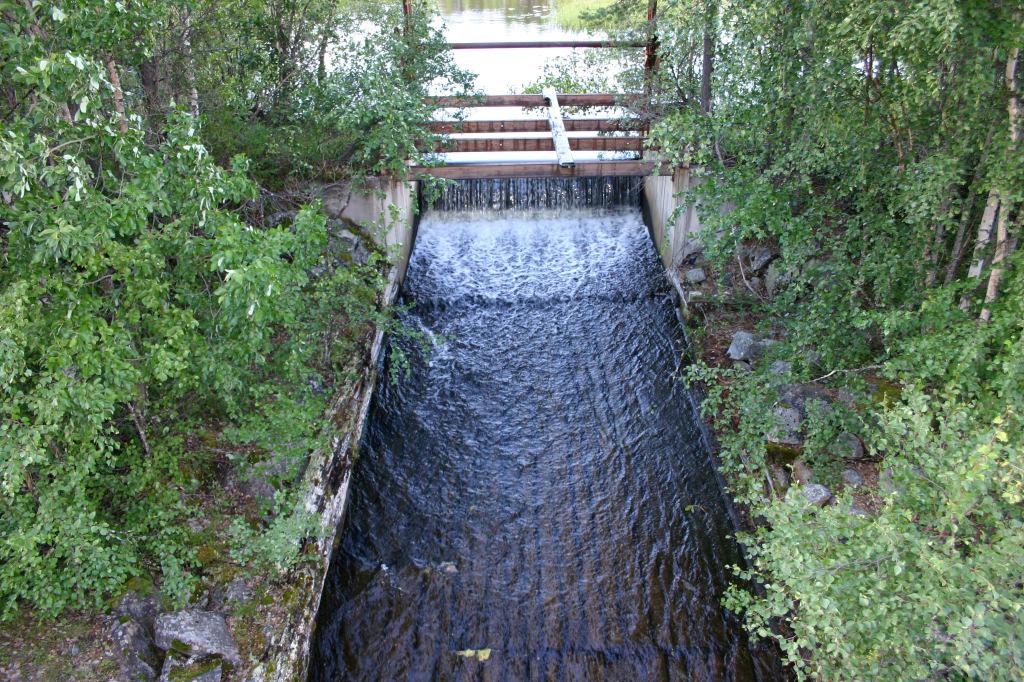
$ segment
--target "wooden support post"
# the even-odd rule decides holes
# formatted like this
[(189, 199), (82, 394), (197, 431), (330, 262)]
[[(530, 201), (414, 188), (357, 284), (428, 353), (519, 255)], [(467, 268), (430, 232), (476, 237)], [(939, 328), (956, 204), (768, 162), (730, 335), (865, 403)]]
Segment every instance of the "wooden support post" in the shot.
[(549, 87), (543, 89), (543, 95), (548, 107), (548, 116), (556, 154), (559, 166), (563, 168), (571, 168), (575, 166), (575, 161), (571, 151), (564, 123), (563, 123), (557, 94), (554, 88)]

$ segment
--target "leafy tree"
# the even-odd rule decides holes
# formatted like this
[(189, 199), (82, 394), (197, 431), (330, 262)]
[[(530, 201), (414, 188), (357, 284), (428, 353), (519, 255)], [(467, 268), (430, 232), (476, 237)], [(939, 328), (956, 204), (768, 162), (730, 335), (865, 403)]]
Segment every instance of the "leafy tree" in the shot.
[[(403, 35), (399, 16), (370, 6), (280, 2), (174, 3), (105, 1), (36, 3), (1, 0), (0, 262), (0, 616), (9, 617), (25, 604), (51, 616), (72, 605), (98, 605), (133, 575), (160, 573), (165, 594), (180, 602), (187, 598), (197, 578), (186, 518), (194, 511), (190, 496), (210, 473), (196, 453), (195, 433), (221, 429), (238, 444), (271, 450), (286, 442), (300, 459), (319, 439), (318, 421), (331, 394), (358, 364), (369, 327), (397, 330), (390, 313), (378, 306), (385, 254), (374, 252), (366, 265), (345, 263), (330, 244), (328, 222), (315, 203), (265, 225), (253, 200), (268, 194), (253, 181), (240, 151), (255, 152), (259, 179), (276, 181), (332, 171), (332, 178), (395, 171), (414, 146), (430, 113), (421, 100), (428, 81), (458, 78), (424, 14), (412, 19)], [(272, 527), (237, 532), (272, 555), (261, 562), (281, 568), (291, 560), (279, 539), (309, 530), (301, 518), (280, 518)], [(366, 20), (378, 21), (375, 31), (340, 37)], [(278, 511), (290, 508), (287, 488), (274, 503)]]
[[(797, 2), (760, 0), (744, 3), (669, 2), (655, 107), (663, 113), (651, 142), (672, 158), (699, 166), (704, 180), (692, 197), (702, 205), (709, 254), (725, 270), (745, 242), (762, 241), (778, 247), (784, 284), (774, 298), (757, 306), (786, 341), (776, 353), (795, 359), (792, 378), (783, 379), (768, 373), (769, 358), (752, 374), (697, 368), (691, 374), (715, 385), (705, 411), (721, 425), (724, 467), (733, 475), (734, 491), (764, 523), (746, 539), (753, 562), (743, 576), (758, 581), (760, 592), (732, 591), (727, 603), (745, 614), (752, 633), (776, 639), (800, 675), (825, 679), (1020, 678), (1024, 651), (1018, 613), (1024, 601), (1019, 577), (1009, 568), (1024, 559), (1020, 493), (1023, 449), (1019, 421), (1024, 402), (1022, 278), (1012, 236), (1020, 221), (1024, 166), (1020, 161), (1019, 47), (1024, 36), (1020, 3)], [(781, 382), (797, 379), (860, 397), (856, 426), (891, 485), (877, 513), (865, 518), (851, 513), (848, 495), (821, 511), (806, 510), (797, 497), (772, 495), (766, 445)], [(831, 459), (821, 422), (808, 424), (805, 458)], [(702, 101), (705, 49), (708, 26), (714, 29), (709, 103)], [(862, 377), (870, 370), (878, 375), (872, 388)], [(894, 390), (877, 390), (886, 379)]]

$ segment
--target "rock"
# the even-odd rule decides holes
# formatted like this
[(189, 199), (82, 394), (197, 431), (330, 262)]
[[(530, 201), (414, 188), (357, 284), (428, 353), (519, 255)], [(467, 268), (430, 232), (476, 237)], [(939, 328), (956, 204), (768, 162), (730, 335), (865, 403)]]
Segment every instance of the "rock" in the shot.
[(236, 461), (233, 475), (234, 485), (252, 499), (273, 502), (277, 488), (281, 481), (291, 480), (298, 473), (296, 458), (286, 452), (274, 452), (269, 454), (267, 458), (254, 464), (250, 464), (246, 459)]
[(769, 464), (769, 471), (776, 493), (783, 494), (787, 491), (790, 485), (790, 476), (788, 471), (782, 466), (775, 463)]
[(215, 609), (221, 610), (230, 608), (235, 605), (249, 601), (253, 596), (253, 589), (241, 578), (235, 578), (226, 585), (218, 587), (211, 596), (211, 603)]
[(369, 261), (371, 253), (361, 237), (348, 229), (337, 228), (329, 230), (328, 252), (337, 254), (341, 254), (357, 264), (364, 265)]
[(795, 459), (792, 464), (793, 479), (799, 483), (805, 485), (811, 483), (813, 480), (813, 472), (809, 466), (801, 459)]
[(858, 488), (865, 484), (865, 478), (856, 470), (848, 468), (844, 470), (841, 475), (844, 483), (847, 487), (854, 488)]
[(825, 408), (831, 401), (831, 396), (825, 388), (817, 384), (811, 383), (804, 384), (792, 383), (779, 386), (779, 396), (781, 401), (799, 410), (803, 417), (807, 416), (809, 407), (817, 400), (819, 408)]
[(756, 291), (760, 290), (762, 287), (762, 280), (759, 276), (755, 276), (750, 278), (749, 283), (751, 287)]
[(727, 355), (730, 359), (738, 361), (748, 361), (756, 358), (757, 338), (749, 332), (743, 331), (738, 331), (734, 335), (727, 351)]
[(880, 472), (878, 480), (878, 487), (880, 491), (886, 494), (895, 494), (899, 492), (899, 489), (895, 482), (894, 473), (891, 467)]
[(850, 515), (854, 516), (863, 517), (870, 517), (871, 515), (868, 511), (856, 503), (852, 503), (848, 508), (847, 511)]
[(745, 253), (749, 272), (753, 273), (757, 273), (770, 263), (775, 258), (776, 254), (772, 249), (766, 246), (758, 245), (745, 248)]
[(775, 425), (768, 434), (768, 440), (772, 443), (786, 445), (798, 446), (803, 444), (803, 438), (800, 432), (803, 418), (799, 410), (795, 408), (781, 406), (774, 408)]
[(160, 675), (159, 682), (220, 682), (222, 677), (222, 660), (218, 657), (194, 656), (186, 656), (172, 652), (166, 658)]
[(156, 646), (167, 651), (171, 649), (192, 656), (219, 655), (234, 666), (241, 665), (240, 653), (223, 616), (212, 612), (197, 610), (183, 610), (158, 616), (156, 620), (155, 637)]
[(733, 360), (752, 362), (760, 358), (769, 347), (778, 342), (770, 339), (760, 339), (750, 332), (744, 331), (739, 331), (734, 334), (726, 355)]
[(454, 574), (458, 572), (458, 570), (454, 562), (448, 561), (444, 561), (439, 564), (438, 567), (440, 570), (448, 574)]
[(779, 360), (775, 360), (771, 365), (769, 369), (770, 373), (778, 375), (787, 375), (791, 373), (792, 369), (792, 363), (787, 361)]
[(793, 277), (791, 273), (787, 271), (777, 262), (773, 262), (769, 266), (765, 274), (764, 279), (765, 290), (769, 296), (775, 296), (783, 288), (793, 281)]
[(812, 483), (801, 487), (801, 494), (807, 502), (817, 507), (824, 507), (832, 498), (832, 492), (825, 486), (820, 484)]
[(854, 434), (847, 432), (842, 432), (836, 438), (829, 447), (830, 452), (840, 458), (850, 460), (863, 460), (865, 455), (865, 450), (859, 438)]
[(695, 285), (703, 283), (707, 279), (705, 271), (701, 268), (694, 268), (687, 271), (684, 276), (685, 280), (688, 284)]
[(157, 598), (154, 594), (143, 597), (133, 591), (125, 594), (114, 609), (113, 614), (123, 621), (128, 619), (135, 620), (145, 628), (148, 634), (152, 634), (155, 620), (160, 610)]
[(135, 682), (142, 681), (149, 682), (156, 679), (155, 667), (157, 660), (156, 652), (153, 647), (153, 640), (143, 625), (128, 617), (123, 616), (115, 619), (111, 632), (111, 638), (114, 644), (115, 656), (125, 679)]
[(752, 371), (751, 365), (749, 363), (742, 361), (733, 361), (732, 366), (733, 368), (744, 372), (748, 372)]

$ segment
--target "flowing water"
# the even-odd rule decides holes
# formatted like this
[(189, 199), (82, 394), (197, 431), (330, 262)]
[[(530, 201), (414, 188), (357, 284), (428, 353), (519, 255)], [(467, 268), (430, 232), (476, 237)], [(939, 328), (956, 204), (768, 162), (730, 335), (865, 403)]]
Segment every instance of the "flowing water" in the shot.
[(638, 180), (462, 182), (422, 219), (403, 292), (406, 322), (432, 342), (429, 353), (410, 341), (396, 341), (412, 362), (409, 374), (379, 386), (352, 484), (350, 504), (323, 595), (310, 670), (311, 680), (742, 680), (774, 678), (771, 662), (748, 647), (737, 621), (719, 605), (731, 564), (740, 561), (727, 509), (713, 470), (691, 396), (678, 379), (682, 340), (666, 281), (637, 206)]

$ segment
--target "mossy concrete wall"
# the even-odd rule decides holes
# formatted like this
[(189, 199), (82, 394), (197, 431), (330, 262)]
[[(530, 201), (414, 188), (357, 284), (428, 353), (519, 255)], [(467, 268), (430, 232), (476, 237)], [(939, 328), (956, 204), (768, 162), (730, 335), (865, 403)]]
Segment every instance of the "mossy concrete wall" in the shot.
[[(321, 537), (309, 540), (302, 549), (306, 559), (287, 576), (287, 586), (284, 592), (284, 621), (275, 623), (263, 656), (248, 678), (254, 682), (305, 682), (312, 637), (324, 582), (347, 503), (351, 472), (366, 423), (377, 378), (377, 369), (384, 342), (383, 332), (377, 329), (367, 341), (369, 347), (368, 360), (360, 369), (358, 378), (340, 390), (326, 417), (325, 428), (330, 435), (329, 446), (311, 454), (302, 483), (302, 507), (319, 517), (324, 531)], [(341, 184), (324, 187), (323, 198), (325, 211), (333, 218), (350, 221), (363, 230), (374, 233), (381, 244), (391, 248), (393, 261), (389, 270), (387, 287), (383, 295), (384, 303), (390, 305), (394, 302), (405, 274), (415, 235), (417, 184), (382, 178), (373, 180), (368, 188), (355, 189)]]

